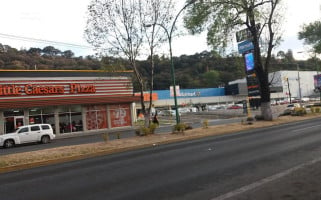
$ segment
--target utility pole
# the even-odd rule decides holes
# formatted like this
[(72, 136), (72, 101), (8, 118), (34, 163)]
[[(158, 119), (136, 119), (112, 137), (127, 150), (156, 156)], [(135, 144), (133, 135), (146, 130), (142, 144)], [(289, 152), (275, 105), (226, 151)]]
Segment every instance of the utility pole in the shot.
[(299, 98), (301, 102), (302, 96), (301, 91), (300, 76), (300, 71), (299, 64), (295, 64), (297, 65), (298, 76), (297, 81), (298, 79), (299, 94)]
[(186, 9), (187, 7), (196, 2), (196, 0), (190, 0), (182, 9), (178, 12), (169, 30), (162, 24), (157, 24), (159, 23), (153, 24), (146, 24), (143, 26), (148, 27), (149, 27), (157, 25), (163, 28), (167, 36), (169, 45), (170, 60), (171, 68), (171, 77), (173, 86), (174, 102), (176, 117), (176, 124), (179, 124), (180, 122), (180, 118), (178, 110), (177, 97), (176, 89), (175, 70), (172, 53), (172, 34), (175, 28), (175, 25), (178, 18), (182, 11)]

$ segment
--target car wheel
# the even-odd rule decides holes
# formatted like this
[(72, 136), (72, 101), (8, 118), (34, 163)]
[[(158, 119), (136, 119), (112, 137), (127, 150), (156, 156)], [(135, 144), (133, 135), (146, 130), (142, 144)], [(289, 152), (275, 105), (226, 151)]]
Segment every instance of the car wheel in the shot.
[(6, 140), (4, 143), (4, 148), (10, 148), (14, 146), (15, 144), (13, 140)]
[(42, 136), (41, 141), (41, 143), (45, 144), (50, 142), (50, 137), (48, 136)]

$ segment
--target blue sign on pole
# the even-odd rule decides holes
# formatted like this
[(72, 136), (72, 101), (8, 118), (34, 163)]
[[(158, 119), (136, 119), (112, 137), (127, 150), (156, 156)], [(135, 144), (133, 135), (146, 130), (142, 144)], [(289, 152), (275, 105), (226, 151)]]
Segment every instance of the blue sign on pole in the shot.
[(242, 54), (246, 52), (254, 49), (254, 46), (252, 42), (247, 40), (245, 41), (244, 41), (240, 43), (238, 43), (238, 50), (240, 54)]

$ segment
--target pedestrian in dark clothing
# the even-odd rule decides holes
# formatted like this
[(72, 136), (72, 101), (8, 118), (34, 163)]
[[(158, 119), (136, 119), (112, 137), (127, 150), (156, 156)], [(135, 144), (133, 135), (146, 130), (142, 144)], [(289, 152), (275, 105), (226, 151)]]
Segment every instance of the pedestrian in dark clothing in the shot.
[(159, 127), (159, 122), (157, 118), (157, 110), (154, 116), (153, 117), (152, 123), (153, 121), (153, 123), (158, 125)]

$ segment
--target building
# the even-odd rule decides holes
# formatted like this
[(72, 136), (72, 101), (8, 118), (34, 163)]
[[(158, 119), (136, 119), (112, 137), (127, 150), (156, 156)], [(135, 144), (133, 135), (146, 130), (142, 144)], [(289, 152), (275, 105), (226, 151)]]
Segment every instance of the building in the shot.
[(17, 71), (13, 70), (0, 70), (0, 134), (12, 132), (16, 128), (21, 125), (40, 123), (48, 123), (53, 126), (56, 135), (93, 132), (122, 128), (127, 127), (131, 127), (135, 118), (135, 113), (134, 102), (140, 99), (133, 95), (133, 89), (131, 77), (132, 71), (116, 72), (111, 72), (87, 70), (22, 70)]
[(273, 73), (269, 73), (269, 79), (271, 83), (271, 93), (271, 97), (276, 99), (277, 98), (289, 98), (289, 97), (291, 93), (291, 98), (295, 98), (300, 99), (307, 97), (309, 97), (320, 96), (315, 92), (314, 76), (317, 75), (317, 71), (297, 71), (293, 70), (295, 71), (278, 71)]
[[(318, 74), (317, 71), (297, 71), (280, 71), (269, 73), (270, 88), (271, 94), (271, 100), (289, 100), (291, 94), (292, 99), (296, 98), (319, 97), (319, 93), (315, 89), (315, 83), (314, 76)], [(246, 78), (229, 82), (229, 84), (224, 88), (214, 88), (192, 89), (180, 89), (177, 93), (177, 101), (179, 106), (201, 104), (226, 104), (240, 102), (246, 99), (248, 94)], [(153, 92), (156, 93), (158, 98), (153, 98), (153, 103), (155, 107), (174, 106), (174, 99), (170, 90), (158, 90)], [(259, 102), (259, 97), (252, 99)]]

